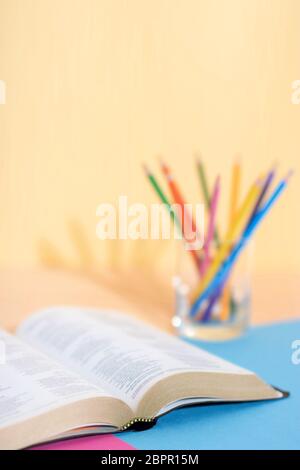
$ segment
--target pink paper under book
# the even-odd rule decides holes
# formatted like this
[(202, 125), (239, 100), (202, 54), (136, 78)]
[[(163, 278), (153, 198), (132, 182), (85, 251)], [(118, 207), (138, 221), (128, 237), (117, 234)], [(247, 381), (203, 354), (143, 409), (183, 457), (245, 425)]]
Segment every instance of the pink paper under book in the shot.
[(85, 437), (60, 441), (43, 445), (32, 447), (31, 450), (134, 450), (134, 447), (133, 447), (120, 439), (112, 435), (105, 435), (101, 436), (95, 436)]

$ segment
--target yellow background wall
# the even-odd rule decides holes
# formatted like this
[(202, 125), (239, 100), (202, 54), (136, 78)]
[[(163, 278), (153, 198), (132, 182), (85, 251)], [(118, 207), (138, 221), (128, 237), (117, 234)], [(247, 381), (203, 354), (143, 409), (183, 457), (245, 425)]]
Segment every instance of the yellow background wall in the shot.
[[(96, 208), (100, 202), (116, 202), (119, 194), (128, 194), (130, 201), (156, 202), (139, 166), (145, 160), (157, 169), (156, 154), (164, 155), (182, 181), (187, 199), (197, 202), (200, 193), (194, 167), (194, 151), (201, 151), (211, 180), (217, 171), (222, 174), (223, 192), (227, 194), (230, 165), (236, 152), (242, 152), (245, 184), (275, 161), (279, 161), (282, 174), (291, 167), (299, 168), (300, 106), (291, 105), (291, 83), (300, 77), (300, 1), (293, 0), (0, 0), (0, 79), (5, 80), (7, 88), (7, 104), (0, 107), (0, 260), (2, 265), (31, 265), (37, 263), (42, 250), (52, 251), (47, 239), (71, 259), (76, 258), (71, 237), (80, 245), (79, 229), (84, 231), (97, 264), (152, 262), (154, 253), (161, 259), (157, 242), (126, 245), (126, 256), (107, 252), (108, 244), (96, 239)], [(257, 235), (256, 266), (258, 270), (300, 270), (300, 229), (299, 212), (300, 188), (297, 172), (289, 189)], [(222, 210), (225, 218), (227, 199), (222, 198)]]

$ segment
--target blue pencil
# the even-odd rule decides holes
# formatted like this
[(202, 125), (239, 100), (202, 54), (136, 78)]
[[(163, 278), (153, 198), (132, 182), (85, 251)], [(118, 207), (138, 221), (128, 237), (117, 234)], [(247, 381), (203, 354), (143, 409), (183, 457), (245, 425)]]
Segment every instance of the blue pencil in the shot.
[(190, 314), (192, 317), (196, 315), (203, 301), (212, 295), (215, 289), (217, 289), (229, 274), (236, 260), (247, 244), (247, 243), (260, 223), (268, 213), (287, 185), (288, 180), (292, 173), (290, 172), (285, 179), (284, 179), (279, 183), (270, 197), (263, 207), (257, 211), (249, 225), (246, 228), (243, 234), (231, 252), (227, 259), (223, 264), (212, 281), (193, 304), (191, 307)]

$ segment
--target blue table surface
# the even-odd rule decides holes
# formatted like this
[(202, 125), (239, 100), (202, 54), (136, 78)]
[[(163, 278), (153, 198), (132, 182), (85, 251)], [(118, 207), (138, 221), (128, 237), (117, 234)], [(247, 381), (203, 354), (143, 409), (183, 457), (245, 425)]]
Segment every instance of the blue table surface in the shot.
[(295, 321), (251, 328), (247, 334), (235, 340), (219, 343), (205, 343), (198, 341), (190, 341), (194, 344), (235, 363), (256, 372), (266, 381), (273, 385), (290, 392), (290, 397), (286, 399), (262, 402), (193, 407), (178, 409), (160, 418), (154, 427), (146, 431), (140, 432), (130, 431), (119, 434), (120, 438), (138, 449), (155, 449), (160, 450), (191, 449), (300, 449), (300, 365), (293, 364), (292, 357), (293, 350), (291, 346), (294, 340), (300, 340), (300, 321)]

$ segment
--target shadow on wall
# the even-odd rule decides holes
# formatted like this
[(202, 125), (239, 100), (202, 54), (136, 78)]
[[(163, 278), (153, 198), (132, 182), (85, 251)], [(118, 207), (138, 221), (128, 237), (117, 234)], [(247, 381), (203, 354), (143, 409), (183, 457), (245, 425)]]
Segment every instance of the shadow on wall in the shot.
[[(134, 301), (138, 298), (148, 299), (154, 309), (156, 304), (161, 308), (162, 302), (167, 301), (166, 290), (171, 292), (171, 275), (162, 275), (153, 259), (159, 259), (165, 256), (166, 252), (171, 246), (172, 241), (150, 240), (137, 240), (131, 243), (130, 258), (131, 269), (128, 269), (128, 261), (122, 267), (122, 259), (128, 255), (125, 241), (119, 240), (105, 240), (107, 261), (105, 269), (101, 269), (94, 253), (83, 226), (78, 220), (72, 219), (67, 224), (68, 235), (74, 250), (74, 255), (72, 259), (63, 254), (57, 246), (48, 239), (42, 238), (38, 244), (38, 256), (40, 264), (44, 267), (50, 269), (57, 269), (84, 277), (99, 285), (116, 290), (120, 296), (124, 296), (128, 300)], [(144, 282), (139, 282), (142, 275)], [(165, 306), (169, 308), (169, 303)]]

